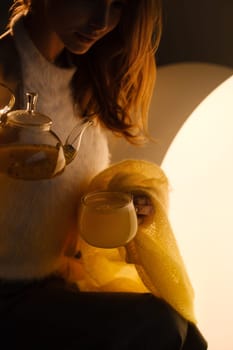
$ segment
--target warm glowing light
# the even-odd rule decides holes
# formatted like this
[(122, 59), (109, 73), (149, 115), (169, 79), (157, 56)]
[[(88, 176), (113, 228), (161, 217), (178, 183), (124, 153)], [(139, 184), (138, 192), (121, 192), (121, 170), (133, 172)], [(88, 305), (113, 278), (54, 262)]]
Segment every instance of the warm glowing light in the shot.
[(209, 343), (209, 350), (233, 350), (233, 334), (232, 330), (233, 320), (233, 190), (233, 75), (218, 87), (194, 110), (176, 136), (167, 152), (162, 165), (171, 183), (170, 204), (170, 219), (188, 270), (196, 292), (196, 311), (199, 322), (199, 326)]

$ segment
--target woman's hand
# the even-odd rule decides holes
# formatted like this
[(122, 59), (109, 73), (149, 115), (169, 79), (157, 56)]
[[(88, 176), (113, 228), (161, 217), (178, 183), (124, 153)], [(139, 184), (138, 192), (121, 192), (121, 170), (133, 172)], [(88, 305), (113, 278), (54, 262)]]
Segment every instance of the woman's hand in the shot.
[(155, 209), (151, 200), (149, 196), (142, 194), (133, 194), (133, 201), (137, 216), (139, 225), (144, 223), (147, 218), (155, 213)]

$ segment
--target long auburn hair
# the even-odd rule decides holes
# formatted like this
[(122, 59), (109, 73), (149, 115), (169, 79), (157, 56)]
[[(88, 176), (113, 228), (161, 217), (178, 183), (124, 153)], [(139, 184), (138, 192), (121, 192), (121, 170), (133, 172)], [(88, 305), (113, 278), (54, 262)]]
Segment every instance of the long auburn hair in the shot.
[[(162, 19), (162, 9), (161, 0), (128, 0), (123, 9), (121, 20), (117, 27), (96, 43), (87, 53), (78, 56), (72, 55), (75, 63), (78, 67), (77, 71), (72, 80), (72, 89), (75, 104), (81, 109), (83, 116), (97, 116), (102, 125), (115, 133), (123, 136), (133, 143), (138, 143), (146, 137), (148, 111), (155, 81), (156, 72), (155, 53), (158, 47), (161, 35)], [(11, 17), (9, 23), (9, 28), (21, 15), (26, 15), (33, 5), (33, 0), (15, 0), (11, 10)]]

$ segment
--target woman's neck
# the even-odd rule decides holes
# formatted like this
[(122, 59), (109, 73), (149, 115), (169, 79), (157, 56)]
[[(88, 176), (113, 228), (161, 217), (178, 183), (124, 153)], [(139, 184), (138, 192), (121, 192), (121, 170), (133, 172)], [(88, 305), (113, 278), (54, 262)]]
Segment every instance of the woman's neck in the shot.
[(34, 11), (34, 12), (27, 15), (24, 19), (25, 26), (28, 33), (30, 37), (34, 44), (43, 56), (51, 63), (55, 63), (58, 58), (62, 52), (64, 48), (63, 44), (57, 35), (52, 29), (50, 25), (47, 20), (46, 16), (41, 12)]

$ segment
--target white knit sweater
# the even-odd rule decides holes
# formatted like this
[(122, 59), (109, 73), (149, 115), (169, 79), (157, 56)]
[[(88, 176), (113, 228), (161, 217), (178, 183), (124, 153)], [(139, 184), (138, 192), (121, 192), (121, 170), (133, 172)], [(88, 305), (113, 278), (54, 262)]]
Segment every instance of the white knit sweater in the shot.
[[(84, 135), (77, 157), (72, 163), (68, 165), (62, 174), (50, 180), (32, 181), (15, 180), (0, 174), (0, 278), (19, 279), (42, 277), (49, 274), (58, 267), (64, 253), (64, 244), (69, 239), (74, 242), (77, 236), (77, 209), (81, 195), (85, 190), (91, 178), (109, 164), (109, 154), (106, 136), (98, 125), (89, 128)], [(38, 93), (38, 111), (50, 117), (53, 121), (52, 130), (56, 132), (63, 143), (73, 127), (80, 119), (74, 112), (69, 85), (75, 71), (75, 67), (67, 68), (60, 68), (50, 63), (41, 55), (28, 36), (20, 20), (14, 27), (14, 36), (17, 49), (21, 58), (24, 83), (24, 91), (32, 91)]]

